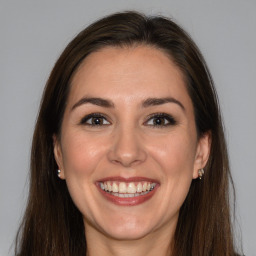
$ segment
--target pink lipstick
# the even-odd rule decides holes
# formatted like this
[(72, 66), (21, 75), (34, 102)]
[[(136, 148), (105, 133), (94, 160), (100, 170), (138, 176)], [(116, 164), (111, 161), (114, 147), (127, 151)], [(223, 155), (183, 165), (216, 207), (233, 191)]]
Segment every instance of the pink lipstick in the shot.
[(155, 194), (157, 190), (160, 185), (158, 181), (151, 179), (143, 177), (134, 177), (126, 178), (118, 176), (119, 177), (108, 177), (100, 180), (96, 182), (96, 186), (104, 198), (118, 205), (127, 206), (134, 206), (143, 203), (151, 198)]

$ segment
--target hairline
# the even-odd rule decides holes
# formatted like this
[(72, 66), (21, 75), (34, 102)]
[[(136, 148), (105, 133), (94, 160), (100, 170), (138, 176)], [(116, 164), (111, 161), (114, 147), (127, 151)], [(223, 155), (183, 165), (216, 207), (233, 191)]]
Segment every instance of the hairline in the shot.
[[(175, 67), (179, 70), (187, 91), (187, 92), (192, 103), (193, 109), (193, 113), (196, 126), (197, 127), (196, 121), (195, 110), (194, 102), (193, 101), (191, 95), (189, 91), (189, 82), (185, 73), (185, 70), (182, 69), (177, 62), (170, 52), (168, 50), (153, 43), (148, 42), (145, 40), (137, 41), (136, 40), (129, 42), (125, 42), (115, 43), (111, 42), (108, 44), (104, 45), (100, 45), (89, 53), (77, 63), (77, 66), (72, 73), (69, 79), (67, 89), (68, 87), (66, 102), (65, 100), (65, 105), (63, 113), (61, 120), (61, 124), (60, 129), (57, 133), (57, 137), (60, 138), (62, 125), (65, 112), (67, 107), (67, 103), (69, 99), (71, 88), (72, 88), (74, 79), (77, 74), (83, 67), (86, 63), (87, 58), (93, 54), (95, 53), (99, 53), (107, 49), (130, 49), (140, 47), (145, 47), (157, 50), (163, 53)], [(197, 139), (201, 138), (197, 130)]]

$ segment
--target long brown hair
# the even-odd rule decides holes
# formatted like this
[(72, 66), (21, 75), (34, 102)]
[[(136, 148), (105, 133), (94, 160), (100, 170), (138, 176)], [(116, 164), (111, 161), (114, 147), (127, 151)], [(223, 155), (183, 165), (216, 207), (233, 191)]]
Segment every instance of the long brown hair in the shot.
[(79, 65), (89, 54), (107, 46), (126, 47), (137, 45), (150, 45), (165, 52), (176, 64), (183, 73), (186, 83), (188, 92), (193, 102), (197, 132), (199, 137), (210, 131), (212, 140), (210, 157), (205, 170), (205, 177), (201, 180), (193, 180), (187, 197), (180, 210), (179, 218), (175, 234), (174, 248), (173, 255), (181, 255), (206, 256), (210, 255), (227, 256), (235, 255), (231, 224), (229, 201), (229, 185), (232, 180), (230, 175), (227, 151), (217, 97), (211, 76), (203, 57), (195, 44), (186, 32), (171, 20), (163, 17), (147, 17), (142, 14), (134, 12), (125, 12), (111, 15), (94, 23), (77, 35), (66, 48), (59, 58), (54, 67), (45, 88), (35, 129), (31, 153), (31, 167), (30, 188), (27, 209), (17, 237), (16, 255), (25, 256), (35, 255), (40, 256), (80, 256), (86, 254), (86, 241), (83, 222), (81, 214), (70, 198), (65, 181), (58, 179), (56, 171), (57, 167), (54, 157), (52, 135), (60, 135), (63, 115), (65, 108), (72, 78)]

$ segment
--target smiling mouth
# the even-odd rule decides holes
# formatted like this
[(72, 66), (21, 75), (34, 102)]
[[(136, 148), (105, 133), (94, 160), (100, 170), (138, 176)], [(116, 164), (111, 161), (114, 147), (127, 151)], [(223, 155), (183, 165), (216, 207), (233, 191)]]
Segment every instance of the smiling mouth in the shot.
[(155, 193), (157, 189), (160, 185), (158, 182), (148, 179), (144, 178), (132, 178), (128, 179), (113, 177), (114, 178), (105, 179), (97, 182), (96, 184), (103, 197), (108, 200), (118, 205), (125, 206), (132, 206), (137, 205), (143, 203), (151, 198)]
[(127, 182), (110, 181), (107, 181), (103, 182), (99, 182), (99, 185), (100, 189), (114, 196), (122, 198), (128, 198), (142, 196), (147, 194), (151, 191), (156, 187), (156, 183), (143, 181), (141, 182), (133, 182), (125, 183)]

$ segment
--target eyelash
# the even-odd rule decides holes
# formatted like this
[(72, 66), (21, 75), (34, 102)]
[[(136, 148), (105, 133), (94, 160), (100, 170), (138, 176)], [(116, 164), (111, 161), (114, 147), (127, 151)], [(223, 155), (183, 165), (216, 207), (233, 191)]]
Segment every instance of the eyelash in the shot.
[(157, 121), (155, 120), (160, 119), (164, 119), (164, 124), (160, 125), (162, 124), (154, 124), (154, 123), (149, 125), (149, 126), (153, 126), (155, 128), (162, 128), (173, 125), (176, 125), (177, 121), (170, 115), (165, 113), (155, 113), (153, 114), (148, 117), (146, 122), (144, 123), (148, 123), (151, 119), (154, 122), (153, 120)]
[[(175, 119), (170, 115), (165, 113), (155, 113), (151, 115), (147, 118), (147, 119), (143, 124), (147, 126), (151, 126), (155, 128), (163, 128), (169, 126), (174, 125), (177, 123)], [(80, 124), (85, 125), (98, 127), (112, 124), (107, 120), (108, 118), (107, 117), (100, 113), (92, 113), (82, 118)], [(164, 124), (158, 124), (154, 123), (154, 121), (154, 119), (156, 123), (156, 120), (162, 119), (162, 122), (164, 119)], [(94, 118), (102, 121), (100, 122), (102, 123), (98, 124), (92, 123), (93, 119)], [(154, 124), (146, 124), (150, 122), (148, 121), (152, 121), (153, 123)], [(88, 122), (91, 118), (91, 123), (88, 123)], [(103, 123), (106, 122), (108, 123)]]
[[(91, 126), (99, 126), (112, 124), (108, 121), (106, 120), (109, 119), (100, 113), (93, 113), (91, 114), (90, 114), (86, 116), (83, 118), (82, 119), (80, 123), (81, 124)], [(86, 123), (91, 119), (93, 119), (94, 118), (99, 119), (103, 119), (107, 121), (108, 123), (109, 124), (104, 124), (104, 120), (103, 123), (101, 125), (97, 124), (90, 123)]]

